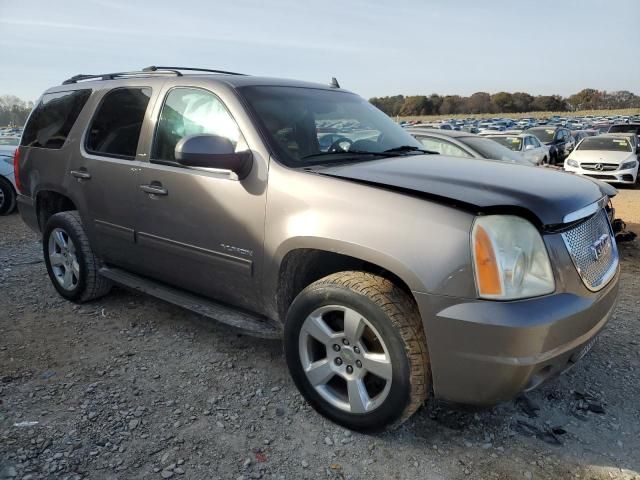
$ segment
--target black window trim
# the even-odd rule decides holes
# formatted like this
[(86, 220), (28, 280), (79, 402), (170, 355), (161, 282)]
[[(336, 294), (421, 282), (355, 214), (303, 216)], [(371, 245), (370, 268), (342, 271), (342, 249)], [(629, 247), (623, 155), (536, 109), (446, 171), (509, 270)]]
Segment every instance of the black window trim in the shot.
[[(92, 156), (104, 158), (112, 158), (130, 161), (135, 161), (137, 157), (137, 153), (140, 147), (140, 142), (142, 138), (144, 129), (144, 123), (148, 110), (152, 103), (153, 93), (153, 87), (149, 86), (118, 86), (107, 90), (93, 110), (90, 121), (88, 122), (83, 135), (82, 143), (82, 147), (85, 153)], [(90, 130), (94, 122), (95, 118), (100, 110), (107, 96), (111, 93), (117, 90), (123, 90), (126, 89), (130, 90), (135, 89), (148, 89), (151, 91), (143, 119), (143, 123), (141, 129), (136, 148), (136, 154), (132, 157), (124, 155), (112, 154), (101, 152), (97, 152), (89, 149), (87, 144)]]
[(67, 135), (62, 145), (58, 148), (52, 148), (36, 146), (23, 145), (24, 131), (21, 136), (19, 147), (22, 149), (24, 148), (42, 150), (48, 150), (59, 151), (66, 147), (69, 141), (70, 134), (77, 125), (78, 120), (89, 103), (95, 92), (94, 88), (73, 88), (57, 91), (45, 92), (40, 96), (28, 116), (24, 124), (24, 128), (25, 130), (32, 116), (46, 95), (52, 95), (56, 94), (77, 92), (84, 91), (88, 91), (89, 95), (85, 101)]
[(154, 159), (152, 153), (153, 152), (159, 124), (160, 118), (168, 97), (173, 91), (179, 89), (200, 90), (210, 94), (217, 99), (227, 112), (236, 125), (244, 144), (248, 145), (241, 129), (236, 119), (224, 101), (214, 92), (209, 89), (203, 87), (187, 85), (175, 85), (168, 89), (162, 99), (157, 115), (153, 119), (155, 123), (149, 146), (148, 164), (162, 165), (186, 169), (195, 169), (192, 167), (188, 167), (175, 161), (160, 159)]

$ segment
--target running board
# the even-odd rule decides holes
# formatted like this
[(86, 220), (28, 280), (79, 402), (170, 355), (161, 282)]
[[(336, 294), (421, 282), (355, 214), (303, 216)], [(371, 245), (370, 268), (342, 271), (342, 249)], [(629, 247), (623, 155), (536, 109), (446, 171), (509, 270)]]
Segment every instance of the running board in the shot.
[(281, 338), (282, 334), (281, 327), (269, 319), (224, 305), (195, 294), (189, 293), (114, 267), (101, 267), (98, 273), (118, 284), (160, 299), (241, 330), (249, 335), (262, 338)]

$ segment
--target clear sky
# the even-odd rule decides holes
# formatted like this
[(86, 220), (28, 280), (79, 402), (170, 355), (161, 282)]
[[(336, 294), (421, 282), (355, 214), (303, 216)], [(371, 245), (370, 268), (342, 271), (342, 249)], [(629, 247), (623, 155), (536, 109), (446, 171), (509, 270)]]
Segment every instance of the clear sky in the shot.
[(34, 101), (43, 90), (75, 74), (130, 70), (153, 64), (217, 68), (264, 75), (327, 82), (335, 75), (343, 86), (366, 97), (399, 94), (470, 94), (476, 91), (526, 91), (533, 94), (571, 94), (585, 87), (640, 92), (640, 0), (536, 0), (532, 1), (496, 0), (323, 0), (319, 1), (297, 0), (0, 0), (0, 94), (12, 94)]

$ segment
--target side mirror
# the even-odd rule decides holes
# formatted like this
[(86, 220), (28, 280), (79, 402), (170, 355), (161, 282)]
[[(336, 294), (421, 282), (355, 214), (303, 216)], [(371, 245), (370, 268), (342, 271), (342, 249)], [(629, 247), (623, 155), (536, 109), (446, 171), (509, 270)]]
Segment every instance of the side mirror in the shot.
[(251, 169), (253, 161), (252, 156), (250, 152), (235, 152), (235, 148), (228, 138), (216, 135), (208, 134), (199, 134), (182, 138), (176, 145), (175, 150), (175, 158), (178, 163), (185, 166), (211, 168), (229, 170), (237, 174), (240, 179), (245, 178), (249, 173)]
[(534, 145), (530, 144), (525, 146), (525, 150), (533, 150), (535, 148)]

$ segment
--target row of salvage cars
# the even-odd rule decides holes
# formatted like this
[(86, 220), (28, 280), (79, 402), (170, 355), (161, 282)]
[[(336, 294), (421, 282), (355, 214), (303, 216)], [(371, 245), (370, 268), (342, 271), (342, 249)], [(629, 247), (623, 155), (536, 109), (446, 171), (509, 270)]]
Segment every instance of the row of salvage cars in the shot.
[(610, 183), (633, 184), (637, 182), (640, 154), (640, 144), (637, 132), (619, 133), (609, 133), (592, 136), (585, 136), (576, 143), (567, 128), (552, 126), (536, 127), (520, 132), (507, 132), (483, 136), (461, 131), (436, 129), (417, 126), (412, 126), (406, 129), (423, 145), (426, 150), (445, 155), (474, 158), (482, 158), (531, 165), (562, 168), (566, 171), (586, 176)]

